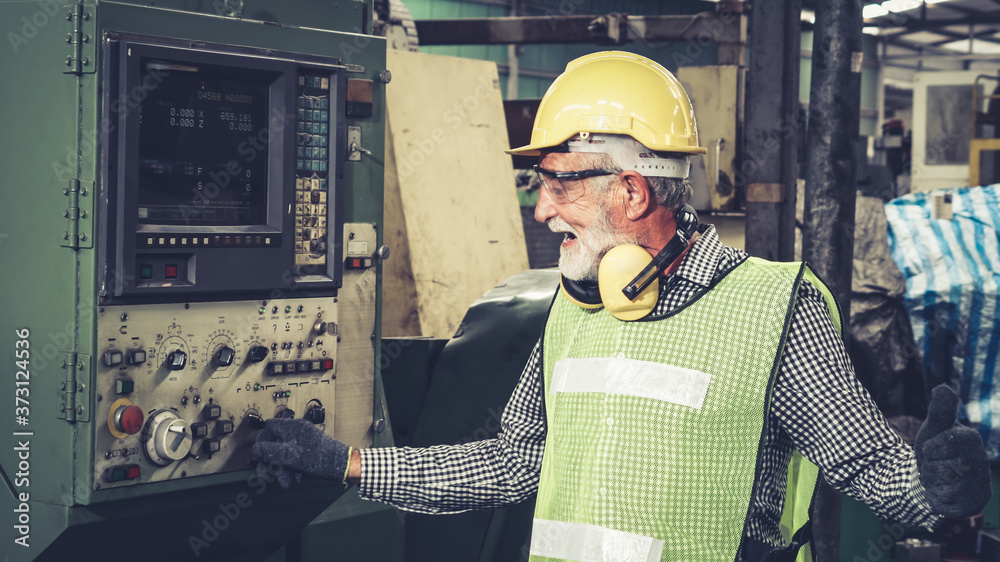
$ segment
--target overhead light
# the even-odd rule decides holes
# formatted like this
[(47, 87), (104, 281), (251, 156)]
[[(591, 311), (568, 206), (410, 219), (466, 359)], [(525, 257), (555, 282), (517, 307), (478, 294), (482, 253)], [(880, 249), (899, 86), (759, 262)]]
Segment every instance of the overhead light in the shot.
[(880, 34), (880, 28), (877, 26), (867, 26), (862, 29), (863, 33), (871, 35), (876, 35), (876, 36)]
[(926, 0), (924, 1), (928, 4), (934, 4), (946, 2), (951, 0)]
[(882, 4), (882, 7), (894, 13), (906, 11), (920, 7), (922, 3), (922, 0), (888, 0)]
[(863, 17), (867, 19), (880, 17), (889, 14), (889, 10), (882, 5), (878, 4), (868, 4), (863, 9)]
[(804, 21), (815, 24), (815, 13), (813, 10), (803, 9), (801, 12), (801, 21)]

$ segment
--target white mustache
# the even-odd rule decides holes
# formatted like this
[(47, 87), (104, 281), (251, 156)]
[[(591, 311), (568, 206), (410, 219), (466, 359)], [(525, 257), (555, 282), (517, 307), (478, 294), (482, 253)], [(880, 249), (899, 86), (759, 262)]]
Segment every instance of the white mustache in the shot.
[(550, 219), (546, 223), (552, 232), (559, 233), (568, 232), (577, 237), (578, 235), (574, 228), (557, 216)]

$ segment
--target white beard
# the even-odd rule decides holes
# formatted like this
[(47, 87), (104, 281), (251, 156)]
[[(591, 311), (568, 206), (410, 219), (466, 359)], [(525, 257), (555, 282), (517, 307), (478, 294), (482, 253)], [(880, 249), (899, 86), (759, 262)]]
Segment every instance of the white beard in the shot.
[(615, 231), (610, 222), (608, 210), (602, 204), (594, 221), (587, 229), (587, 233), (582, 237), (567, 223), (557, 216), (546, 222), (552, 232), (569, 232), (576, 236), (576, 244), (570, 249), (560, 246), (559, 268), (562, 275), (569, 279), (579, 281), (597, 281), (600, 262), (601, 258), (612, 248), (621, 244), (634, 243), (635, 241)]

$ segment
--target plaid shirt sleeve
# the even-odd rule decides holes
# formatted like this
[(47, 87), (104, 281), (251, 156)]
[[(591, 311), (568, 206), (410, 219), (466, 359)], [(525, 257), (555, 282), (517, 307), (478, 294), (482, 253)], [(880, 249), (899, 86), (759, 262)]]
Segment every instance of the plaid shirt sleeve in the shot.
[(926, 501), (917, 474), (914, 452), (889, 426), (868, 393), (855, 376), (844, 346), (827, 313), (823, 297), (815, 287), (805, 284), (800, 292), (773, 397), (772, 417), (803, 455), (822, 468), (826, 480), (836, 489), (866, 504), (881, 518), (930, 529), (940, 520)]
[(458, 445), (442, 445), (425, 448), (374, 448), (361, 451), (362, 475), (359, 487), (361, 497), (390, 504), (405, 510), (429, 514), (456, 513), (473, 509), (491, 508), (524, 501), (537, 491), (546, 431), (544, 412), (540, 397), (540, 347), (537, 343), (530, 356), (519, 382), (503, 412), (498, 438)]

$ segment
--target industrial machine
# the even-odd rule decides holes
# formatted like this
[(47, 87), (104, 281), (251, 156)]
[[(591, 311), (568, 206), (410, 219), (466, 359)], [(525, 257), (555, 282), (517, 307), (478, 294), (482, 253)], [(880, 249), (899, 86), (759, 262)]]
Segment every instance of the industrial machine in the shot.
[(147, 559), (264, 559), (342, 495), (339, 485), (307, 479), (287, 491), (279, 490), (271, 470), (257, 473), (249, 453), (257, 432), (269, 417), (305, 418), (334, 437), (358, 447), (392, 443), (383, 412), (377, 357), (380, 334), (382, 210), (385, 60), (385, 39), (371, 36), (372, 2), (186, 0), (57, 2), (0, 0), (0, 16), (9, 45), (0, 50), (0, 87), (2, 198), (0, 209), (0, 285), (3, 289), (0, 340), (7, 367), (0, 456), (4, 497), (3, 554), (12, 561), (135, 554)]

